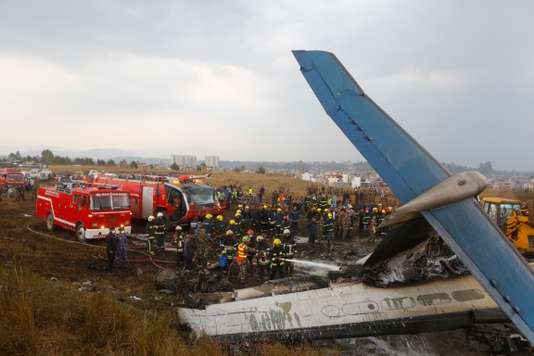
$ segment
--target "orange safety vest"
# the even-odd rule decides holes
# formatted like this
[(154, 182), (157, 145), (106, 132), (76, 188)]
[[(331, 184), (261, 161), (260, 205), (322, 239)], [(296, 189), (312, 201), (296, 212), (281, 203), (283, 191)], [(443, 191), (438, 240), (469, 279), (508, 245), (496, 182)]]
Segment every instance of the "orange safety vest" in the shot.
[(236, 259), (239, 264), (244, 263), (246, 262), (247, 258), (247, 245), (244, 243), (240, 243), (238, 246), (237, 251), (237, 255)]

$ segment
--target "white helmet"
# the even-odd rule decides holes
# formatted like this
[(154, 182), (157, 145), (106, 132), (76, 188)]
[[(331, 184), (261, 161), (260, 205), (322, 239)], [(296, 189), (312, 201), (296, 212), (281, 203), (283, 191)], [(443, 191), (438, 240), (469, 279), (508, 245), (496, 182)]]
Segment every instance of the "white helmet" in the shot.
[(154, 220), (154, 216), (150, 215), (148, 218), (149, 223), (150, 222)]
[(227, 230), (226, 232), (226, 236), (232, 236), (233, 235), (233, 231), (231, 230)]
[(182, 231), (182, 227), (179, 225), (177, 225), (175, 229), (177, 231)]
[(284, 229), (283, 232), (284, 235), (290, 235), (290, 230), (288, 229)]
[(256, 238), (256, 241), (260, 242), (264, 240), (264, 237), (262, 235), (258, 235)]
[(165, 215), (162, 214), (164, 213), (160, 211), (160, 212), (157, 213), (157, 217), (160, 218), (161, 218)]

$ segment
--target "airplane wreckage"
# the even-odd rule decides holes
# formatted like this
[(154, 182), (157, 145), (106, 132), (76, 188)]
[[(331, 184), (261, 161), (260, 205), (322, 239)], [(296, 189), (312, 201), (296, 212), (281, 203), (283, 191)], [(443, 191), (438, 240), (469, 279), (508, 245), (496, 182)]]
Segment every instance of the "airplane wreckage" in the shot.
[[(226, 302), (207, 305), (203, 309), (179, 308), (179, 315), (197, 335), (205, 334), (225, 340), (269, 336), (286, 339), (314, 339), (414, 333), (459, 328), (478, 323), (512, 321), (527, 339), (534, 345), (534, 274), (525, 260), (479, 207), (476, 197), (487, 185), (486, 179), (478, 172), (465, 172), (452, 175), (367, 96), (335, 56), (329, 52), (297, 50), (293, 52), (302, 73), (326, 112), (390, 187), (402, 204), (382, 225), (390, 230), (374, 252), (341, 274), (352, 274), (352, 278), (318, 282), (311, 279), (268, 282), (255, 288), (247, 288), (233, 292)], [(446, 243), (437, 250), (450, 251), (427, 257), (422, 278), (409, 278), (407, 265), (422, 262), (416, 256), (427, 253), (435, 241)], [(442, 277), (444, 272), (451, 278), (431, 279), (433, 270)], [(408, 279), (419, 283), (395, 283)]]

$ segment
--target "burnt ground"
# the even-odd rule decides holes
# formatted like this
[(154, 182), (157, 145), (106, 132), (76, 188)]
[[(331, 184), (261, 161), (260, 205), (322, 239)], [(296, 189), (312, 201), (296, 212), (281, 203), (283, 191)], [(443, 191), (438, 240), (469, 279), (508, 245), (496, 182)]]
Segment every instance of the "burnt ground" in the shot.
[[(176, 306), (184, 302), (184, 295), (161, 293), (155, 286), (154, 277), (159, 270), (144, 254), (134, 252), (137, 250), (144, 251), (142, 244), (131, 241), (129, 256), (131, 262), (127, 271), (120, 273), (112, 273), (106, 272), (105, 250), (103, 241), (91, 243), (87, 246), (71, 243), (76, 241), (73, 233), (59, 229), (53, 232), (54, 239), (29, 231), (28, 226), (39, 232), (46, 232), (44, 222), (34, 217), (34, 202), (30, 199), (20, 202), (0, 201), (0, 263), (5, 266), (18, 266), (53, 280), (58, 279), (72, 284), (82, 293), (103, 293), (142, 310), (151, 310), (173, 313)], [(321, 346), (331, 345), (342, 349), (344, 353), (357, 355), (370, 353), (381, 354), (458, 354), (481, 355), (489, 354), (494, 350), (504, 350), (508, 347), (500, 336), (512, 333), (505, 324), (494, 327), (476, 327), (470, 329), (410, 336), (392, 336), (352, 339), (316, 343)], [(338, 243), (335, 248), (333, 256), (328, 256), (325, 243), (320, 242), (314, 247), (299, 244), (297, 258), (336, 263), (352, 263), (372, 250), (375, 244), (364, 237)], [(264, 280), (254, 277), (241, 284), (237, 283), (234, 287), (241, 287), (259, 284)], [(174, 254), (169, 251), (155, 257), (157, 260), (174, 261)], [(174, 264), (167, 264), (168, 269), (175, 269)], [(142, 230), (138, 225), (135, 230)]]

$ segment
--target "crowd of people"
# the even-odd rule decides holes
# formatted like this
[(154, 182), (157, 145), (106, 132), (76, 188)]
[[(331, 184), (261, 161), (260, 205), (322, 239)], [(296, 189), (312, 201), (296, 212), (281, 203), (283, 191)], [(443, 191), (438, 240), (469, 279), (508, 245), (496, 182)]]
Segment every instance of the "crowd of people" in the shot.
[[(324, 241), (316, 248), (323, 248), (330, 254), (334, 249), (336, 240), (348, 240), (362, 235), (373, 241), (379, 234), (377, 230), (381, 222), (393, 209), (380, 203), (371, 205), (357, 204), (361, 200), (361, 192), (355, 192), (354, 196), (346, 192), (341, 194), (323, 189), (310, 190), (303, 197), (284, 192), (272, 192), (267, 200), (266, 189), (262, 187), (256, 192), (251, 186), (245, 189), (239, 186), (226, 186), (217, 190), (217, 197), (226, 208), (224, 215), (207, 214), (200, 219), (193, 220), (188, 226), (178, 225), (172, 231), (167, 220), (162, 212), (148, 218), (147, 231), (147, 249), (149, 253), (154, 254), (164, 249), (166, 241), (172, 243), (177, 252), (176, 261), (178, 268), (190, 270), (210, 265), (228, 272), (228, 278), (235, 276), (242, 280), (251, 275), (273, 279), (282, 278), (292, 273), (294, 265), (291, 261), (297, 252), (295, 240), (296, 236), (304, 238), (304, 243), (313, 244)], [(217, 251), (216, 257), (212, 254)]]

